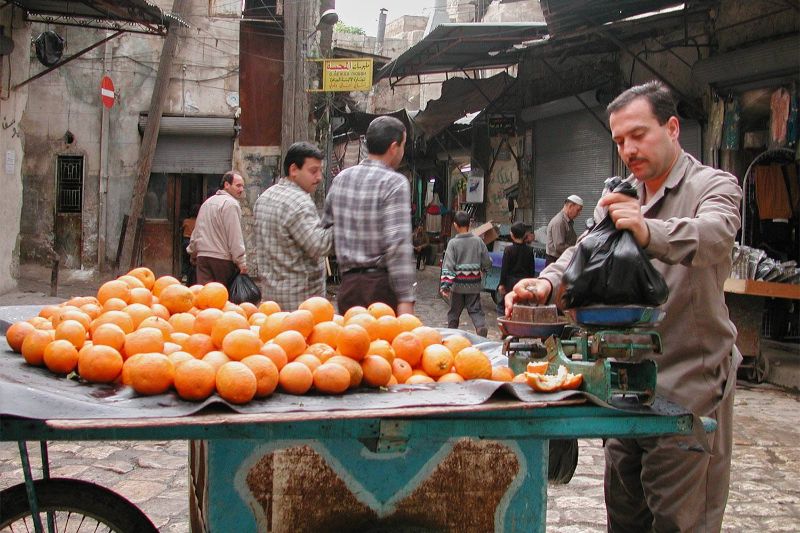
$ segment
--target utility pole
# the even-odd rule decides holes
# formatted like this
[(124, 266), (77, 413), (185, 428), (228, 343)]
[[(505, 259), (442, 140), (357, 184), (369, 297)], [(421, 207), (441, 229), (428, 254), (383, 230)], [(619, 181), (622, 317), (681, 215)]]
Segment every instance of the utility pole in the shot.
[[(147, 190), (157, 141), (160, 122), (169, 87), (174, 56), (179, 37), (182, 33), (182, 27), (180, 23), (173, 20), (170, 25), (162, 49), (159, 65), (150, 103), (147, 122), (140, 147), (137, 165), (137, 174), (132, 193), (131, 205), (126, 228), (124, 234), (124, 241), (120, 261), (120, 268), (123, 272), (134, 266), (134, 245), (139, 218), (141, 218), (144, 200)], [(180, 19), (185, 13), (189, 0), (173, 0), (172, 14)]]

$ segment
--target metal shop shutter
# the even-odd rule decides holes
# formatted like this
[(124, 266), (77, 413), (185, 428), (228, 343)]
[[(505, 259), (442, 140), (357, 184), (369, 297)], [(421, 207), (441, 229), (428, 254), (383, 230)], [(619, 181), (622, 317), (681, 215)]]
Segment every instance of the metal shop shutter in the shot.
[(682, 148), (698, 160), (702, 162), (702, 128), (697, 120), (680, 119), (680, 129), (679, 142)]
[[(162, 117), (151, 173), (184, 173), (221, 174), (231, 169), (234, 132), (234, 122), (233, 118), (207, 117)], [(140, 132), (146, 127), (147, 116), (141, 115), (139, 121)]]
[[(602, 192), (604, 180), (612, 175), (612, 157), (615, 152), (608, 132), (585, 110), (539, 120), (534, 123), (534, 214), (534, 228), (544, 227), (562, 206), (566, 196), (577, 193), (584, 201), (584, 210), (575, 222), (576, 233), (580, 235), (585, 227), (585, 220), (589, 217)], [(605, 111), (599, 108), (596, 111), (601, 117)]]

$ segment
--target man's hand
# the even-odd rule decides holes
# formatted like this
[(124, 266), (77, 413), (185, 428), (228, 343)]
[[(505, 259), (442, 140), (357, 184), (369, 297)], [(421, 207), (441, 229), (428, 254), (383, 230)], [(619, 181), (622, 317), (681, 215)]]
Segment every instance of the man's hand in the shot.
[(544, 303), (548, 300), (552, 288), (549, 282), (543, 279), (533, 278), (528, 278), (520, 281), (514, 286), (513, 290), (506, 294), (504, 301), (505, 305), (505, 316), (510, 319), (514, 303), (521, 301), (532, 301), (538, 304)]
[(239, 270), (240, 274), (247, 274), (248, 272), (247, 266), (245, 265), (241, 266), (240, 265)]
[(397, 315), (408, 314), (413, 314), (414, 310), (414, 302), (399, 302), (397, 305)]
[(610, 215), (615, 224), (616, 228), (621, 230), (626, 229), (632, 233), (637, 243), (644, 249), (650, 242), (650, 234), (649, 229), (642, 214), (640, 201), (627, 195), (619, 193), (610, 193), (603, 197), (600, 201), (598, 205), (602, 207), (607, 207)]

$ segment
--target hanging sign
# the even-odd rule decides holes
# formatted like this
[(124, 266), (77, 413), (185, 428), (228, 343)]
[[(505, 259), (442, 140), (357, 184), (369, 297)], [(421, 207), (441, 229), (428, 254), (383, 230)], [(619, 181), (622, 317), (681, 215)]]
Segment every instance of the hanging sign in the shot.
[(335, 92), (368, 91), (372, 88), (373, 59), (330, 59), (320, 60), (322, 64), (322, 89), (312, 89), (311, 92)]
[(115, 97), (114, 86), (113, 82), (109, 76), (103, 76), (101, 83), (101, 96), (102, 102), (105, 107), (110, 109), (114, 105)]

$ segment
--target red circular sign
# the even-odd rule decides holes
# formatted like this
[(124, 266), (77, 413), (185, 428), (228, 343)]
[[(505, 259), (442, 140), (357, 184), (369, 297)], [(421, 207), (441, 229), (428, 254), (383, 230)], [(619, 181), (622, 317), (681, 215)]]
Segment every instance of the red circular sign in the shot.
[(101, 94), (102, 102), (105, 107), (110, 109), (114, 104), (115, 96), (114, 89), (114, 85), (110, 77), (104, 76), (101, 82)]

